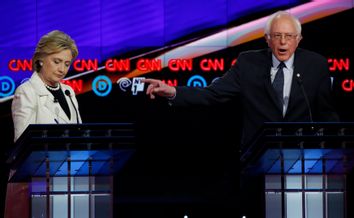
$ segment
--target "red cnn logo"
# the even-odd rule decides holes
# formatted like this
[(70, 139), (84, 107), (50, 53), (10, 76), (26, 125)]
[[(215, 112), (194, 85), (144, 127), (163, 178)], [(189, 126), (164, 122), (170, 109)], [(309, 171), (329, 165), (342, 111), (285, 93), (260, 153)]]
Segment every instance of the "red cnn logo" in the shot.
[(17, 59), (13, 59), (9, 61), (8, 66), (9, 70), (14, 71), (12, 72), (17, 72), (21, 70), (24, 71), (29, 70), (27, 71), (32, 71), (32, 62), (31, 58), (30, 60), (25, 59), (23, 60)]
[(88, 60), (82, 59), (78, 59), (73, 62), (73, 66), (76, 71), (81, 72), (86, 70), (88, 71), (90, 70), (97, 71), (98, 67), (98, 60), (96, 59), (93, 60), (89, 59)]
[(122, 59), (118, 60), (114, 59), (108, 59), (105, 64), (107, 71), (111, 72), (122, 71), (130, 71), (130, 60), (128, 59)]
[(172, 79), (174, 80), (167, 79), (169, 80), (163, 80), (161, 81), (170, 86), (176, 86), (174, 87), (178, 86), (178, 82), (177, 79)]
[(351, 79), (345, 79), (344, 81), (343, 79), (342, 85), (342, 89), (347, 92), (351, 92), (353, 89), (354, 85), (354, 81)]
[(77, 93), (77, 94), (82, 92), (83, 88), (83, 80), (81, 79), (77, 80), (62, 80), (61, 82), (67, 85), (71, 86), (72, 89), (73, 87), (74, 92)]
[(203, 71), (209, 71), (213, 70), (215, 71), (220, 70), (220, 71), (224, 70), (224, 59), (204, 59), (200, 62), (200, 66)]
[(349, 58), (344, 58), (346, 59), (341, 58), (339, 59), (335, 59), (330, 58), (329, 57), (328, 62), (330, 66), (329, 65), (329, 70), (332, 72), (337, 70), (340, 71), (349, 71), (350, 63)]
[(185, 71), (188, 69), (190, 71), (192, 71), (193, 65), (193, 60), (191, 59), (172, 59), (168, 61), (168, 66), (171, 71), (175, 72), (180, 70)]
[(162, 64), (160, 59), (139, 59), (137, 63), (137, 69), (141, 71), (161, 71), (162, 67)]

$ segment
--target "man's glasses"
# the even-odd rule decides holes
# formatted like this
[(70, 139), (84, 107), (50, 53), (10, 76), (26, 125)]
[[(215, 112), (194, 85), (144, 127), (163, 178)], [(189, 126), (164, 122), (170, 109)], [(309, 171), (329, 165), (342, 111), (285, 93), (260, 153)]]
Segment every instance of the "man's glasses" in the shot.
[(299, 36), (296, 34), (292, 34), (288, 33), (284, 34), (280, 33), (272, 33), (274, 34), (270, 34), (270, 37), (275, 40), (280, 40), (284, 38), (284, 39), (288, 41), (296, 39)]

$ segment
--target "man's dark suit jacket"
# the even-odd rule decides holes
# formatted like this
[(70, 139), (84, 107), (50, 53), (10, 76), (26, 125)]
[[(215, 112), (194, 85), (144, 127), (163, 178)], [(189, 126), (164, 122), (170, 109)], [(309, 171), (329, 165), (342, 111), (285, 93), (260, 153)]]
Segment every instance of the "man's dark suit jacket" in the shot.
[[(280, 105), (277, 101), (276, 94), (271, 84), (271, 79), (270, 75), (272, 64), (272, 54), (270, 49), (251, 51), (240, 53), (236, 63), (231, 69), (226, 72), (224, 76), (214, 82), (209, 86), (205, 88), (177, 87), (177, 93), (175, 98), (171, 102), (172, 105), (180, 106), (197, 105), (204, 105), (206, 106), (231, 100), (236, 96), (240, 96), (243, 112), (243, 122), (242, 145), (246, 144), (252, 140), (257, 132), (262, 126), (264, 122), (306, 122), (311, 121), (310, 117), (309, 108), (305, 100), (304, 92), (300, 89), (302, 84), (309, 101), (313, 118), (313, 121), (323, 122), (332, 121), (339, 121), (338, 117), (333, 107), (331, 97), (331, 86), (327, 60), (322, 56), (313, 52), (298, 48), (295, 53), (293, 76), (288, 106), (285, 117), (283, 117)], [(299, 81), (298, 74), (300, 75), (301, 82)]]

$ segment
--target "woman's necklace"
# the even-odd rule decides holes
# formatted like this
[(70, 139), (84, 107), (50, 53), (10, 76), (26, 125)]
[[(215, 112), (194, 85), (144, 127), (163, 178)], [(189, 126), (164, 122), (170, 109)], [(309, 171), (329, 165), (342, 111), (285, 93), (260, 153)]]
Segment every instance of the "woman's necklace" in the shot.
[(52, 91), (56, 91), (60, 89), (60, 83), (57, 83), (59, 84), (55, 87), (50, 86), (46, 84), (45, 83), (46, 88)]

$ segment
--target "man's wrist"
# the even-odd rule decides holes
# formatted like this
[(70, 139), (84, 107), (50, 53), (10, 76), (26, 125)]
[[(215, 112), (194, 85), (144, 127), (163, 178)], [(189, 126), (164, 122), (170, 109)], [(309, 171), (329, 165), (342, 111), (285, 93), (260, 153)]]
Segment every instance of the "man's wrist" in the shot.
[(172, 100), (175, 99), (176, 95), (176, 92), (174, 92), (173, 96), (169, 97), (167, 97), (168, 100)]

